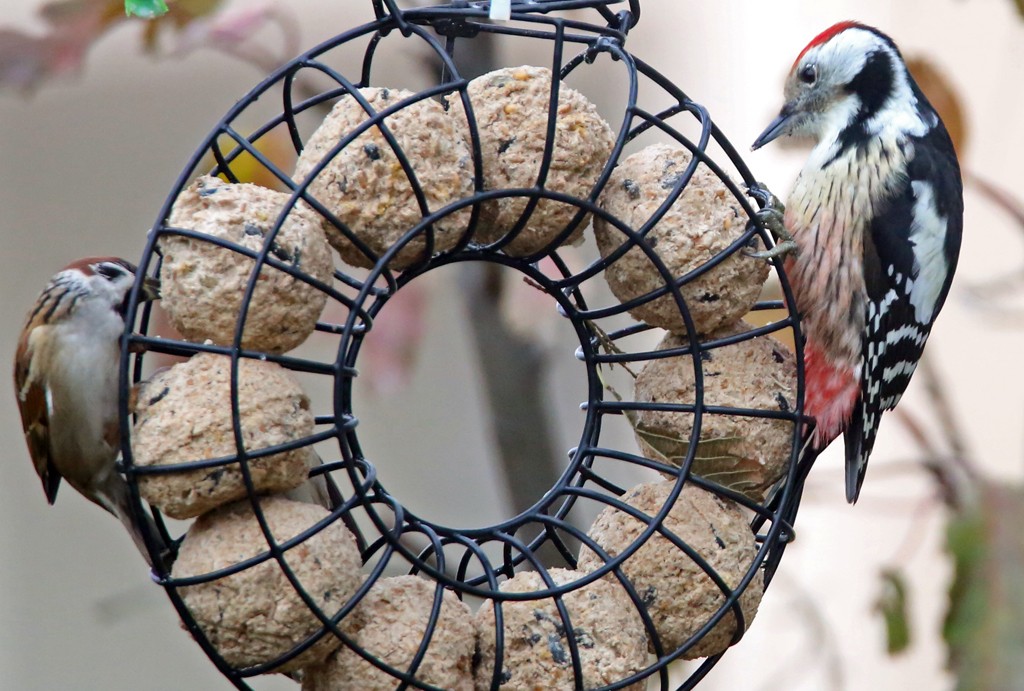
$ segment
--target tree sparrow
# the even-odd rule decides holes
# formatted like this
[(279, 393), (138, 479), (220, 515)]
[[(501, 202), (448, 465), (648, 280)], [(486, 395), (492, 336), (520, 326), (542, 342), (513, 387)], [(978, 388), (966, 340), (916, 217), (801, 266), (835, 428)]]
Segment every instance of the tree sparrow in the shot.
[[(141, 527), (135, 522), (130, 506), (128, 486), (115, 467), (120, 447), (118, 397), (120, 338), (124, 331), (128, 295), (136, 279), (137, 267), (120, 258), (85, 258), (72, 263), (52, 278), (29, 313), (16, 350), (14, 374), (16, 393), (28, 448), (50, 505), (54, 503), (62, 478), (85, 497), (115, 515), (124, 525), (147, 561), (152, 565)], [(149, 300), (159, 297), (157, 280), (145, 278), (140, 299)], [(160, 534), (150, 520), (151, 536), (159, 541)]]

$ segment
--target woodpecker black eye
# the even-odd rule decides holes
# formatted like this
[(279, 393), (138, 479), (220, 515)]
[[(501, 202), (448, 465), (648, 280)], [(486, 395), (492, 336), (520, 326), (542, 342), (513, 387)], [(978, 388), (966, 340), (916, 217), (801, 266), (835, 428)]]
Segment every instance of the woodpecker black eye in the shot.
[(807, 64), (801, 68), (797, 75), (801, 82), (809, 85), (814, 83), (817, 77), (816, 70), (816, 66), (813, 64)]

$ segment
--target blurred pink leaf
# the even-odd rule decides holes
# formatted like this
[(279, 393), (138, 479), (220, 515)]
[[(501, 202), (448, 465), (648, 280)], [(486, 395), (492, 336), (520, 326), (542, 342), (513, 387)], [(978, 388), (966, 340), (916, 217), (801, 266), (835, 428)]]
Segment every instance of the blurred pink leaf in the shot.
[(39, 10), (40, 17), (54, 28), (82, 25), (91, 25), (104, 26), (114, 22), (124, 20), (123, 3), (113, 0), (53, 0), (43, 4)]
[[(120, 11), (112, 15), (107, 11), (111, 3), (106, 0), (68, 0), (42, 5), (39, 13), (50, 28), (49, 33), (37, 37), (14, 29), (0, 28), (0, 88), (7, 87), (30, 93), (43, 81), (78, 72), (90, 46), (111, 24), (124, 19)], [(121, 8), (120, 4), (114, 3), (114, 7)]]
[(431, 281), (420, 279), (406, 285), (390, 299), (377, 316), (361, 350), (360, 363), (371, 391), (379, 395), (389, 395), (397, 392), (407, 385), (421, 349), (426, 326), (425, 317), (431, 293)]
[(11, 29), (0, 29), (0, 88), (10, 88), (27, 93), (32, 92), (44, 79), (56, 77), (67, 72), (74, 72), (80, 66), (83, 52), (73, 44), (63, 43), (52, 37), (34, 37)]
[(267, 4), (261, 4), (254, 7), (245, 7), (197, 19), (189, 23), (180, 33), (175, 51), (179, 53), (190, 52), (202, 47), (209, 47), (223, 49), (232, 48), (248, 40), (274, 18), (275, 10)]
[(153, 20), (125, 17), (123, 0), (54, 0), (40, 5), (39, 14), (49, 29), (41, 35), (34, 35), (11, 28), (0, 27), (0, 89), (8, 88), (30, 93), (46, 81), (79, 71), (90, 48), (113, 27), (125, 22), (136, 22), (144, 26), (142, 39), (144, 49), (151, 52), (156, 49), (158, 33), (162, 27), (169, 26), (179, 29), (216, 10), (222, 0), (179, 0), (171, 5), (168, 14)]
[[(524, 276), (508, 271), (500, 298), (499, 307), (502, 319), (510, 330), (528, 340), (551, 343), (560, 329), (570, 328), (567, 321), (558, 314), (556, 302), (538, 286)], [(568, 246), (559, 249), (559, 255), (571, 272), (579, 272), (586, 266), (586, 260), (576, 247)], [(546, 257), (539, 261), (538, 269), (548, 277), (559, 278), (561, 274), (552, 258)], [(582, 287), (585, 297), (590, 297), (592, 283), (588, 281)]]

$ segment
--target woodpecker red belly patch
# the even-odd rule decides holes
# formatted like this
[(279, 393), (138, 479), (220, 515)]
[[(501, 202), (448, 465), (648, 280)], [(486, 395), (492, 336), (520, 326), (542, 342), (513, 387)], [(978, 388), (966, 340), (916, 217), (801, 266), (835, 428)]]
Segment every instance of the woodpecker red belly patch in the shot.
[(805, 350), (806, 396), (804, 409), (807, 415), (815, 419), (814, 442), (815, 449), (823, 449), (843, 432), (856, 403), (859, 392), (859, 370), (854, 368), (832, 366), (827, 360), (810, 342)]

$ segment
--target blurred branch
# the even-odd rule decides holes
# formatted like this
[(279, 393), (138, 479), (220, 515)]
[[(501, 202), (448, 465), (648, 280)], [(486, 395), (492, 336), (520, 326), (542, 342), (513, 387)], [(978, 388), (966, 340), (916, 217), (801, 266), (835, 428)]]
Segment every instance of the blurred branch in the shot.
[[(893, 557), (887, 561), (891, 564), (906, 564), (917, 554), (924, 544), (924, 538), (928, 533), (926, 523), (935, 513), (935, 509), (939, 507), (934, 496), (926, 495), (919, 500), (909, 513), (909, 521), (904, 521), (905, 527), (904, 534), (900, 543), (893, 552)], [(889, 570), (896, 570), (896, 566), (889, 566)]]
[(938, 372), (932, 362), (932, 358), (925, 357), (918, 364), (919, 376), (923, 375), (924, 383), (946, 443), (953, 454), (953, 458), (957, 460), (965, 472), (972, 477), (977, 477), (978, 473), (967, 459), (968, 454), (965, 434), (961, 428), (960, 417), (955, 414), (946, 391), (946, 387), (941, 380)]
[(1024, 204), (1009, 191), (988, 180), (973, 173), (966, 173), (966, 182), (972, 186), (992, 203), (1012, 217), (1021, 231), (1024, 231)]
[(932, 457), (940, 455), (939, 449), (933, 442), (930, 435), (916, 413), (906, 409), (897, 407), (892, 413), (893, 417), (899, 421), (926, 457)]
[(545, 361), (543, 349), (508, 328), (502, 318), (499, 306), (503, 284), (502, 267), (489, 263), (468, 263), (462, 275), (471, 331), (476, 348), (490, 410), (494, 436), (514, 510), (521, 511), (533, 505), (555, 484), (562, 469), (555, 461), (557, 454), (552, 438), (550, 419), (543, 390), (545, 378)]
[[(812, 664), (818, 660), (823, 667), (826, 681), (823, 688), (838, 691), (844, 688), (844, 674), (840, 647), (821, 607), (809, 594), (808, 588), (796, 583), (781, 571), (775, 581), (784, 583), (791, 594), (790, 601), (786, 607), (796, 618), (801, 620), (807, 633), (803, 646), (781, 659), (778, 671), (769, 676), (755, 687), (766, 691), (798, 687), (812, 672)], [(776, 585), (775, 590), (779, 590), (780, 586)]]
[(997, 321), (1000, 326), (1018, 328), (1024, 325), (1024, 266), (1008, 273), (979, 284), (966, 286), (967, 297), (971, 305), (986, 316)]
[[(1024, 266), (1015, 270), (967, 287), (967, 295), (978, 309), (1008, 326), (1019, 326), (1024, 324)], [(967, 174), (966, 181), (989, 202), (1008, 215), (1024, 235), (1024, 204), (1009, 191), (997, 184), (975, 174)]]
[(923, 467), (932, 475), (941, 491), (943, 502), (953, 509), (960, 508), (972, 495), (980, 474), (974, 463), (970, 459), (965, 435), (961, 428), (960, 419), (953, 408), (946, 391), (947, 387), (927, 354), (919, 361), (916, 373), (916, 380), (923, 383), (928, 395), (932, 417), (941, 431), (938, 438), (925, 427), (918, 414), (904, 407), (894, 409), (893, 414), (921, 451)]
[[(262, 3), (194, 19), (180, 33), (175, 55), (181, 56), (205, 47), (227, 54), (253, 66), (265, 73), (271, 73), (301, 50), (301, 31), (294, 13), (274, 3)], [(252, 40), (255, 33), (272, 24), (280, 31), (282, 40), (278, 51), (269, 50), (267, 42), (257, 42)]]

